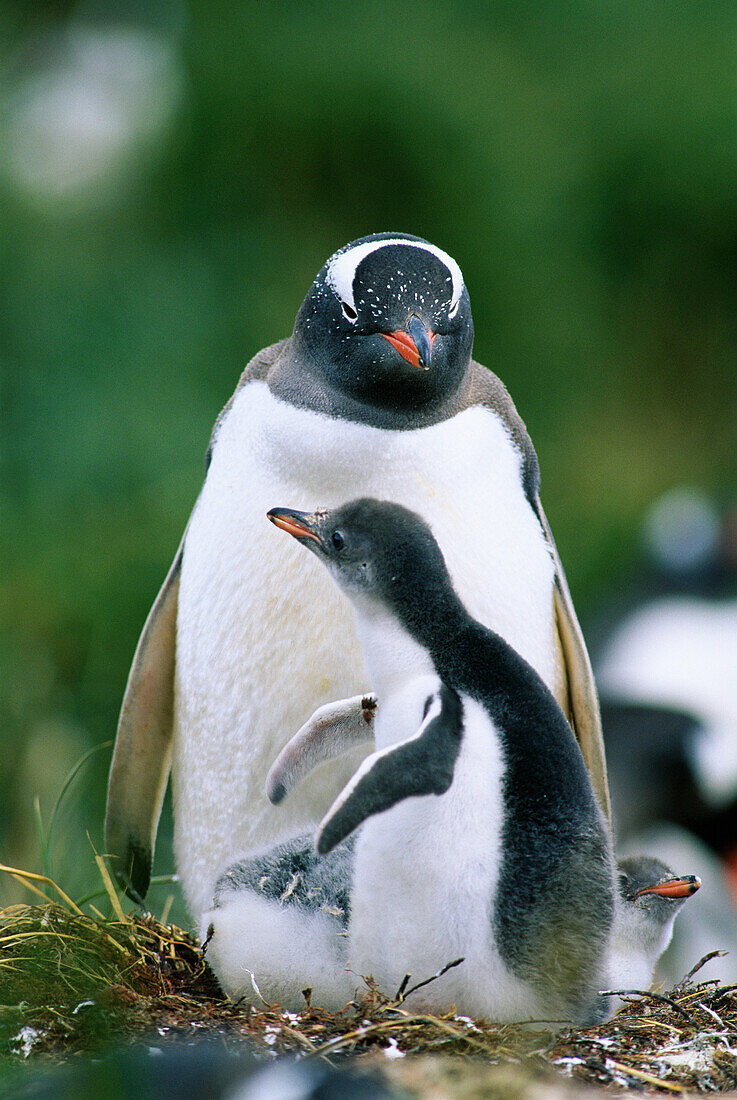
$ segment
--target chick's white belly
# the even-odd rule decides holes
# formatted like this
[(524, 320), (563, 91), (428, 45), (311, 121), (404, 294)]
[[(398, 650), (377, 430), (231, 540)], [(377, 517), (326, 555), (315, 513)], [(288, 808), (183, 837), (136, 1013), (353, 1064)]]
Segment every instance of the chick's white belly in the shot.
[(221, 428), (208, 476), (187, 533), (179, 592), (173, 767), (176, 856), (185, 896), (195, 918), (210, 904), (214, 878), (232, 858), (270, 843), (321, 817), (336, 793), (356, 768), (358, 754), (319, 767), (280, 807), (271, 807), (264, 794), (265, 774), (280, 749), (319, 704), (370, 689), (357, 639), (354, 611), (317, 559), (267, 522), (265, 512), (276, 505), (312, 510), (317, 506), (334, 507), (363, 495), (397, 501), (425, 516), (443, 551), (456, 589), (471, 613), (500, 633), (533, 664), (554, 691), (560, 688), (561, 667), (552, 607), (553, 564), (538, 523), (520, 488), (518, 455), (491, 411), (471, 408), (450, 421), (416, 432), (389, 432), (318, 416), (275, 400), (264, 383), (251, 383), (240, 392)]
[(354, 878), (349, 929), (348, 969), (356, 974), (371, 975), (385, 995), (394, 996), (405, 974), (411, 974), (410, 987), (432, 976), (451, 963), (462, 962), (409, 998), (413, 1010), (446, 1011), (452, 1003), (460, 1013), (503, 1020), (523, 1019), (543, 1010), (544, 1002), (532, 986), (514, 976), (502, 958), (493, 934), (493, 914), (503, 852), (502, 843), (503, 813), (502, 794), (504, 763), (498, 734), (479, 703), (463, 696), (463, 735), (450, 789), (440, 796), (411, 797), (364, 822), (356, 842)]

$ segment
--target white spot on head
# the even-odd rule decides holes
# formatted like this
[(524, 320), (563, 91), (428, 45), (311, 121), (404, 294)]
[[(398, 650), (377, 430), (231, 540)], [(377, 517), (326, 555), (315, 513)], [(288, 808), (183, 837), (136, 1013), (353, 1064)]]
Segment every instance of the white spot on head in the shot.
[[(452, 281), (452, 293), (449, 316), (454, 316), (457, 310), (464, 283), (460, 268), (449, 254), (429, 243), (399, 238), (391, 238), (377, 241), (366, 242), (336, 253), (328, 262), (326, 279), (342, 302), (347, 303), (351, 309), (355, 310), (353, 286), (356, 270), (364, 258), (378, 249), (392, 245), (399, 245), (413, 247), (430, 253), (440, 260), (448, 270)], [(393, 278), (387, 288), (389, 289)]]

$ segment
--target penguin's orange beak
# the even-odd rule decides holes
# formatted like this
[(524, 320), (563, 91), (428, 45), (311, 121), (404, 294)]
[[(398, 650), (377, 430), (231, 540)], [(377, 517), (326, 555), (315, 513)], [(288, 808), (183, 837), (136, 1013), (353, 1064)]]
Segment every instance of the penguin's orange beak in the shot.
[(313, 518), (310, 514), (283, 508), (275, 508), (267, 512), (267, 517), (274, 525), (300, 540), (311, 539), (321, 545), (321, 539), (311, 526)]
[(666, 898), (677, 899), (690, 897), (701, 887), (701, 880), (696, 876), (685, 876), (685, 877), (668, 881), (660, 884), (644, 888), (635, 894), (635, 898), (648, 894), (655, 894)]
[(398, 352), (401, 356), (413, 366), (423, 369), (429, 369), (432, 346), (437, 335), (431, 330), (427, 329), (418, 316), (412, 316), (408, 321), (406, 329), (381, 334)]

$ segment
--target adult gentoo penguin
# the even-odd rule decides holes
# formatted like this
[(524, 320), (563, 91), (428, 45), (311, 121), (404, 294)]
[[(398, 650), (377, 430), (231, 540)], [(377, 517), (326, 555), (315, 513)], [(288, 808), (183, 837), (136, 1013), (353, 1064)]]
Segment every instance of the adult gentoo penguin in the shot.
[(305, 782), (282, 814), (275, 813), (262, 792), (266, 771), (288, 737), (320, 703), (362, 692), (368, 685), (351, 612), (322, 569), (269, 528), (258, 540), (252, 535), (265, 511), (279, 498), (308, 506), (317, 498), (331, 508), (364, 494), (400, 502), (431, 523), (461, 598), (475, 618), (498, 631), (534, 666), (571, 718), (601, 804), (609, 808), (596, 693), (588, 657), (539, 496), (538, 462), (527, 432), (500, 380), (471, 359), (473, 332), (469, 298), (459, 266), (449, 255), (424, 240), (400, 234), (380, 234), (351, 243), (331, 257), (319, 273), (297, 316), (293, 335), (255, 355), (215, 426), (208, 454), (206, 479), (169, 575), (150, 613), (135, 655), (123, 703), (109, 782), (105, 843), (120, 876), (139, 897), (147, 890), (155, 834), (170, 762), (172, 766), (176, 859), (186, 901), (195, 919), (210, 905), (216, 876), (233, 857), (314, 821), (318, 807), (341, 787), (353, 770), (352, 763), (339, 763)]
[[(463, 961), (410, 998), (414, 1007), (511, 1020), (538, 1018), (596, 1023), (609, 1008), (598, 995), (605, 981), (615, 893), (611, 838), (572, 731), (558, 704), (535, 670), (500, 637), (470, 616), (455, 592), (441, 552), (427, 524), (399, 504), (362, 499), (335, 509), (306, 513), (280, 508), (269, 511), (270, 520), (315, 553), (353, 604), (369, 680), (376, 693), (375, 717), (355, 727), (372, 733), (375, 746), (323, 817), (315, 844), (323, 865), (301, 858), (300, 906), (283, 911), (280, 900), (297, 892), (299, 883), (274, 873), (278, 867), (296, 869), (298, 849), (288, 847), (229, 870), (217, 893), (217, 906), (205, 919), (213, 925), (208, 959), (231, 993), (241, 993), (252, 970), (266, 998), (295, 1002), (305, 984), (334, 1008), (344, 1006), (358, 977), (372, 975), (380, 989), (391, 996), (408, 972), (419, 982), (459, 959)], [(280, 799), (294, 784), (301, 754), (315, 758), (302, 731), (282, 753), (268, 779), (271, 798)], [(352, 877), (343, 901), (334, 883), (346, 870), (335, 862), (341, 842), (359, 828), (352, 858)], [(315, 737), (327, 752), (346, 746), (344, 725), (334, 746), (328, 724), (315, 722)], [(339, 935), (347, 909), (347, 946)]]

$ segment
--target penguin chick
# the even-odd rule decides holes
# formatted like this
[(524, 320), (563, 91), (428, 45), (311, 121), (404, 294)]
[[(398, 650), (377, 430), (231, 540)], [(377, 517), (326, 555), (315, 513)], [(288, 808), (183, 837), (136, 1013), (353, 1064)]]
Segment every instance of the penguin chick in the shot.
[[(216, 887), (215, 908), (208, 916), (212, 936), (207, 955), (225, 992), (234, 998), (251, 995), (250, 972), (244, 973), (244, 956), (259, 976), (258, 988), (267, 1001), (278, 1001), (291, 1010), (303, 1006), (302, 988), (311, 987), (315, 1003), (337, 1012), (348, 1000), (355, 982), (346, 973), (348, 946), (346, 939), (354, 865), (354, 836), (348, 838), (325, 856), (316, 855), (310, 834), (305, 834), (259, 855), (237, 862), (222, 875)], [(618, 860), (618, 893), (608, 959), (608, 984), (615, 990), (648, 990), (657, 962), (670, 943), (676, 916), (701, 885), (698, 876), (677, 877), (660, 859), (642, 855)], [(613, 997), (605, 1002), (609, 1016), (623, 1004), (622, 999)], [(285, 759), (293, 762), (300, 748), (288, 743)], [(323, 717), (322, 736), (329, 736)], [(326, 759), (329, 749), (325, 745), (322, 758)]]
[[(325, 856), (358, 827), (348, 933), (347, 967), (357, 975), (372, 975), (384, 992), (395, 992), (407, 972), (420, 981), (461, 957), (462, 963), (413, 995), (415, 1006), (445, 1012), (454, 1003), (459, 1012), (502, 1020), (549, 1019), (593, 1023), (605, 1012), (600, 996), (614, 903), (613, 865), (609, 833), (572, 730), (543, 680), (501, 637), (472, 619), (455, 593), (442, 554), (426, 522), (399, 505), (364, 498), (337, 509), (308, 514), (281, 508), (271, 509), (269, 519), (315, 553), (354, 604), (365, 663), (379, 702), (373, 722), (376, 750), (360, 766), (321, 822), (315, 846)], [(287, 789), (278, 774), (271, 791)]]
[(311, 988), (313, 1002), (331, 1011), (340, 1011), (352, 997), (358, 979), (346, 971), (348, 943), (346, 933), (349, 916), (353, 863), (353, 837), (325, 856), (316, 854), (312, 834), (305, 834), (276, 845), (266, 851), (236, 861), (217, 879), (213, 908), (204, 914), (202, 928), (208, 939), (207, 959), (225, 993), (234, 999), (243, 997), (252, 1002), (256, 991), (269, 1003), (278, 1003), (292, 1012), (305, 1008), (304, 989)]
[(681, 911), (675, 924), (671, 941), (657, 965), (654, 979), (670, 988), (677, 984), (696, 962), (715, 950), (720, 951), (699, 969), (699, 980), (704, 981), (716, 979), (725, 984), (737, 983), (737, 922), (731, 885), (721, 862), (711, 849), (688, 831), (662, 821), (628, 839), (625, 855), (653, 852), (670, 867), (686, 867), (697, 869), (702, 883), (697, 900)]
[(695, 876), (678, 877), (660, 860), (650, 856), (641, 855), (619, 859), (618, 864), (618, 893), (611, 946), (609, 980), (611, 989), (648, 990), (656, 964), (671, 940), (675, 918), (686, 900), (700, 888), (700, 879)]

